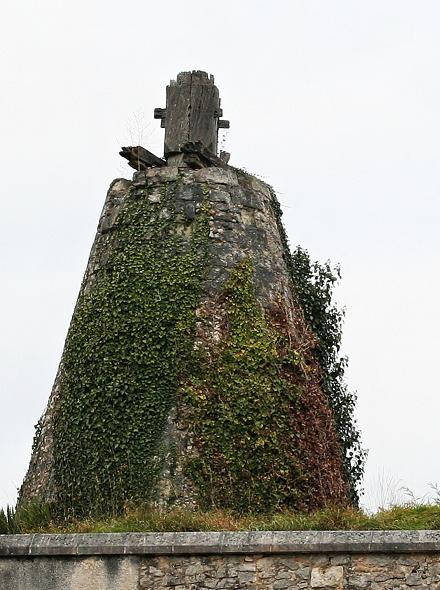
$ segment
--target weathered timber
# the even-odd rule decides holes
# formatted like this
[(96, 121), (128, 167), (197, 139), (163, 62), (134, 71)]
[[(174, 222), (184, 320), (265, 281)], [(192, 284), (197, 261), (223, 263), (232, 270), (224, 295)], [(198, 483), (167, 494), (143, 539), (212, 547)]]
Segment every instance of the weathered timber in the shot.
[[(230, 122), (227, 120), (218, 120), (218, 128), (221, 129), (219, 128), (229, 129), (230, 127)], [(221, 114), (220, 116), (222, 116)]]
[(154, 117), (161, 120), (161, 126), (165, 128), (164, 154), (166, 159), (182, 152), (182, 146), (190, 142), (200, 142), (210, 153), (217, 155), (218, 128), (229, 128), (229, 122), (220, 120), (223, 113), (220, 104), (219, 92), (214, 83), (214, 78), (206, 73), (198, 71), (180, 73), (175, 81), (171, 81), (166, 90), (166, 109), (156, 108), (154, 112)]
[(182, 146), (181, 150), (183, 153), (183, 161), (189, 168), (198, 169), (213, 166), (222, 167), (226, 167), (227, 163), (222, 159), (204, 147), (200, 141), (195, 142), (188, 142)]
[(222, 161), (226, 164), (228, 164), (230, 159), (230, 153), (226, 151), (222, 150), (221, 149), (219, 156)]
[(136, 146), (134, 147), (131, 146), (127, 147), (122, 147), (119, 153), (120, 155), (128, 160), (128, 164), (137, 171), (141, 171), (153, 167), (159, 167), (166, 166), (166, 161), (158, 157), (141, 146)]

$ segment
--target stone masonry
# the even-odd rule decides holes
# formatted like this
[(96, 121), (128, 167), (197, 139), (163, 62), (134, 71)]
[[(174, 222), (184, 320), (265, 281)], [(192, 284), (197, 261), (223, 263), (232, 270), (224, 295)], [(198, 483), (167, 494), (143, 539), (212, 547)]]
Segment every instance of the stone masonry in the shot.
[(253, 590), (281, 590), (314, 588), (343, 590), (393, 590), (411, 588), (423, 590), (440, 588), (440, 562), (438, 557), (427, 554), (405, 555), (384, 554), (366, 555), (333, 554), (324, 555), (316, 554), (291, 556), (281, 554), (276, 556), (254, 555), (220, 557), (216, 556), (162, 557), (143, 560), (140, 564), (140, 589), (157, 590), (173, 589), (178, 590), (246, 589)]
[[(150, 203), (160, 203), (165, 190), (173, 190), (175, 212), (170, 212), (165, 205), (159, 214), (164, 216), (177, 215), (177, 232), (189, 241), (194, 221), (203, 203), (208, 203), (210, 224), (209, 244), (210, 268), (204, 287), (204, 297), (200, 306), (211, 318), (210, 332), (203, 337), (215, 339), (217, 327), (221, 322), (217, 297), (232, 270), (240, 260), (247, 257), (253, 262), (256, 295), (263, 308), (269, 310), (278, 305), (287, 321), (290, 339), (295, 345), (295, 349), (304, 353), (315, 345), (314, 338), (305, 325), (302, 313), (295, 302), (291, 281), (288, 274), (276, 211), (278, 203), (272, 188), (254, 176), (229, 166), (224, 168), (211, 167), (194, 170), (172, 166), (165, 166), (135, 173), (132, 181), (119, 178), (111, 183), (102, 212), (78, 299), (91, 290), (99, 273), (104, 273), (113, 243), (118, 239), (118, 214), (128, 198), (144, 199), (147, 210)], [(53, 472), (53, 418), (59, 397), (62, 393), (63, 357), (46, 411), (38, 425), (31, 462), (20, 492), (20, 501), (26, 502), (35, 499), (51, 502), (55, 497), (55, 484)], [(172, 496), (174, 504), (194, 505), (193, 495), (188, 483), (182, 475), (181, 463), (188, 452), (187, 433), (180, 431), (178, 416), (174, 410), (169, 418), (162, 446), (166, 454), (157, 457), (162, 473), (157, 502), (163, 507)], [(335, 437), (333, 419), (323, 392), (317, 392), (320, 401), (316, 414), (319, 426), (311, 424), (323, 441), (319, 446), (327, 456), (315, 458), (319, 462), (333, 465), (332, 472), (337, 474), (336, 481), (322, 483), (323, 494), (333, 487), (336, 501), (345, 496), (345, 484), (342, 477), (339, 444)], [(169, 468), (166, 448), (177, 448), (177, 469)], [(171, 481), (170, 471), (176, 472)]]
[[(132, 180), (117, 179), (110, 184), (56, 378), (45, 413), (37, 425), (29, 468), (19, 493), (19, 506), (36, 500), (57, 505), (68, 488), (70, 498), (63, 510), (82, 512), (97, 506), (95, 496), (110, 497), (121, 477), (118, 510), (126, 500), (144, 501), (161, 508), (172, 506), (200, 507), (202, 503), (195, 476), (189, 476), (188, 464), (202, 458), (203, 441), (198, 440), (192, 416), (185, 425), (189, 404), (185, 400), (185, 377), (180, 370), (171, 389), (154, 404), (155, 413), (142, 407), (156, 390), (154, 380), (140, 386), (130, 385), (124, 371), (128, 366), (134, 375), (148, 376), (148, 367), (131, 362), (131, 351), (141, 350), (145, 356), (159, 344), (138, 336), (123, 359), (117, 346), (111, 351), (112, 369), (107, 368), (109, 357), (99, 358), (96, 352), (121, 334), (89, 319), (85, 320), (102, 344), (87, 347), (75, 339), (76, 320), (82, 321), (82, 312), (112, 274), (115, 256), (129, 243), (125, 213), (135, 204), (143, 226), (133, 253), (128, 247), (123, 259), (129, 262), (141, 254), (140, 268), (151, 273), (149, 263), (142, 257), (150, 242), (168, 243), (172, 236), (178, 258), (192, 248), (200, 221), (209, 223), (200, 252), (201, 285), (191, 312), (192, 340), (185, 347), (207, 356), (224, 347), (228, 337), (228, 313), (225, 297), (229, 277), (245, 263), (252, 269), (253, 297), (271, 330), (279, 336), (275, 349), (281, 364), (267, 387), (279, 395), (281, 382), (288, 407), (276, 422), (270, 409), (257, 424), (263, 434), (258, 441), (259, 452), (273, 464), (272, 448), (267, 441), (285, 427), (292, 438), (283, 435), (287, 450), (277, 441), (277, 456), (289, 456), (289, 466), (270, 475), (270, 483), (288, 478), (285, 495), (301, 509), (349, 503), (349, 484), (337, 425), (329, 397), (324, 392), (320, 362), (316, 354), (318, 340), (306, 323), (293, 283), (286, 237), (282, 226), (280, 206), (272, 188), (249, 173), (228, 165), (229, 154), (217, 155), (218, 129), (229, 127), (229, 122), (222, 119), (220, 96), (213, 77), (202, 71), (181, 72), (166, 89), (166, 108), (154, 110), (165, 130), (164, 157), (159, 158), (141, 146), (124, 147), (120, 153), (136, 171)], [(136, 407), (136, 394), (141, 401), (142, 422), (132, 431), (119, 416), (118, 428), (131, 436), (129, 443), (117, 446), (116, 426), (107, 445), (94, 444), (107, 438), (95, 424), (96, 408), (108, 408), (121, 397), (126, 418)], [(143, 334), (156, 334), (153, 328), (163, 329), (164, 338), (175, 333), (176, 324), (167, 325), (164, 312), (154, 316), (144, 315)], [(127, 329), (136, 314), (127, 304), (117, 329)], [(84, 463), (77, 469), (78, 448), (82, 450), (87, 464), (95, 469), (81, 478)], [(257, 398), (261, 381), (247, 379), (246, 394)], [(144, 282), (137, 292), (154, 307), (155, 297)], [(79, 413), (68, 411), (75, 422), (65, 420), (64, 408), (73, 401)], [(249, 454), (239, 470), (251, 476)], [(144, 477), (142, 484), (131, 488), (126, 482)], [(173, 300), (168, 292), (161, 292), (158, 301)], [(119, 371), (116, 385), (105, 378)], [(284, 400), (274, 396), (273, 408), (278, 408)], [(160, 263), (162, 254), (159, 246), (154, 259)], [(84, 401), (89, 394), (95, 397), (91, 405)], [(125, 283), (123, 297), (129, 294), (130, 286)], [(107, 425), (110, 411), (99, 422)], [(78, 334), (89, 334), (82, 324)], [(152, 432), (151, 444), (142, 446)], [(208, 391), (215, 401), (215, 386)], [(252, 367), (255, 377), (262, 367)], [(100, 320), (100, 306), (93, 313)], [(180, 352), (173, 363), (178, 369)], [(62, 434), (64, 425), (70, 441)], [(78, 376), (87, 375), (84, 384)], [(90, 366), (96, 367), (89, 378)], [(99, 482), (90, 488), (89, 481)], [(232, 385), (241, 382), (237, 376)]]
[(5, 590), (210, 590), (244, 589), (257, 590), (319, 589), (328, 590), (433, 590), (440, 589), (440, 533), (436, 531), (308, 532), (154, 533), (0, 536), (0, 589)]

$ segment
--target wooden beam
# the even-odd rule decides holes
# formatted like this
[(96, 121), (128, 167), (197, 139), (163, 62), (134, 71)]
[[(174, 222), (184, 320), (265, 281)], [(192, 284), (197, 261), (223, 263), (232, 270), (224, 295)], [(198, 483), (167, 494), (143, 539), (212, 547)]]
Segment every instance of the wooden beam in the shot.
[(201, 168), (213, 166), (224, 168), (227, 167), (227, 163), (202, 145), (201, 141), (195, 142), (188, 142), (181, 146), (181, 150), (183, 154), (183, 160), (185, 164), (191, 168)]
[(229, 122), (221, 119), (223, 112), (220, 103), (219, 91), (215, 85), (213, 77), (204, 72), (198, 71), (181, 72), (173, 82), (172, 80), (166, 90), (166, 108), (155, 108), (154, 117), (161, 120), (161, 126), (165, 128), (164, 154), (167, 160), (170, 156), (173, 160), (182, 150), (182, 146), (189, 142), (201, 142), (210, 153), (216, 155), (218, 145), (218, 130), (222, 128), (229, 128)]
[(219, 130), (221, 128), (229, 129), (230, 127), (230, 122), (227, 120), (223, 120), (219, 119), (218, 122), (218, 126)]
[(127, 147), (122, 147), (119, 153), (121, 156), (128, 160), (129, 165), (136, 170), (145, 170), (151, 167), (161, 167), (166, 166), (166, 161), (158, 157), (141, 146), (136, 146), (134, 147), (131, 146)]

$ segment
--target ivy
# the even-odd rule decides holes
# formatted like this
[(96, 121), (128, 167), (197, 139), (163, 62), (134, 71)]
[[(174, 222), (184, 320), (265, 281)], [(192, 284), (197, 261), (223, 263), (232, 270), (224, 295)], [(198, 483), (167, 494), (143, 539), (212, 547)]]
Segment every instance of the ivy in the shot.
[(201, 210), (193, 223), (190, 241), (177, 234), (173, 190), (167, 185), (162, 192), (160, 202), (154, 204), (148, 200), (148, 193), (131, 189), (118, 216), (117, 227), (105, 268), (99, 271), (90, 293), (81, 293), (67, 337), (63, 361), (61, 384), (63, 390), (54, 424), (55, 475), (58, 493), (57, 506), (61, 514), (80, 516), (99, 513), (118, 513), (127, 502), (145, 502), (153, 490), (160, 465), (158, 451), (167, 416), (175, 400), (180, 374), (185, 368), (189, 359), (195, 321), (195, 310), (199, 301), (208, 229), (207, 213)]
[(268, 320), (255, 295), (252, 264), (247, 258), (233, 270), (225, 287), (223, 304), (226, 317), (226, 327), (222, 340), (215, 348), (211, 347), (200, 360), (196, 374), (183, 390), (183, 401), (186, 406), (198, 454), (188, 462), (187, 469), (198, 488), (201, 506), (229, 508), (241, 512), (266, 512), (282, 507), (304, 507), (307, 483), (307, 466), (302, 465), (298, 452), (298, 429), (294, 421), (301, 390), (299, 384), (298, 355), (289, 347), (285, 335)]
[(348, 389), (344, 377), (348, 358), (340, 356), (342, 325), (344, 314), (333, 302), (333, 293), (334, 287), (340, 277), (340, 267), (332, 268), (329, 263), (320, 264), (316, 262), (312, 263), (308, 252), (299, 246), (291, 253), (285, 230), (281, 220), (282, 211), (274, 192), (272, 190), (272, 206), (284, 248), (284, 259), (291, 278), (294, 291), (302, 308), (306, 321), (318, 340), (315, 356), (319, 362), (321, 370), (321, 385), (328, 398), (333, 414), (341, 448), (341, 453), (345, 475), (349, 488), (352, 505), (358, 505), (367, 452), (362, 448), (360, 435), (354, 415), (356, 403), (356, 394)]
[[(234, 268), (216, 303), (222, 322), (219, 340), (195, 338), (201, 323), (200, 309), (208, 266), (209, 212), (204, 204), (199, 205), (195, 219), (186, 221), (182, 232), (182, 213), (175, 210), (175, 182), (164, 185), (159, 198), (149, 199), (148, 191), (132, 187), (126, 197), (104, 253), (108, 258), (97, 273), (92, 288), (81, 292), (66, 341), (60, 383), (62, 390), (54, 420), (54, 465), (58, 512), (64, 516), (86, 516), (121, 512), (127, 503), (144, 503), (154, 496), (162, 461), (162, 438), (171, 409), (178, 403), (181, 418), (193, 438), (194, 453), (186, 458), (185, 473), (198, 491), (200, 507), (230, 508), (239, 512), (269, 512), (279, 508), (310, 509), (324, 506), (328, 497), (344, 503), (347, 493), (341, 474), (341, 456), (354, 503), (363, 469), (364, 456), (353, 416), (355, 396), (347, 390), (343, 379), (346, 360), (339, 357), (342, 315), (332, 303), (332, 290), (337, 277), (329, 265), (312, 264), (306, 252), (300, 249), (290, 254), (276, 198), (272, 202), (285, 248), (284, 257), (305, 317), (318, 340), (313, 363), (295, 351), (281, 320), (264, 311), (255, 293), (252, 263), (246, 258)], [(209, 190), (206, 185), (201, 191), (205, 199)], [(334, 424), (327, 407), (333, 410)]]
[(312, 263), (307, 251), (298, 246), (291, 255), (291, 271), (297, 295), (307, 321), (318, 339), (318, 343), (315, 353), (320, 363), (322, 373), (321, 382), (330, 403), (341, 443), (345, 472), (350, 487), (351, 499), (354, 505), (359, 505), (359, 487), (363, 476), (366, 453), (361, 447), (360, 434), (354, 418), (356, 394), (349, 390), (345, 382), (344, 375), (348, 358), (340, 356), (342, 325), (344, 314), (333, 302), (334, 287), (340, 277), (340, 267), (332, 268), (329, 262), (322, 264), (316, 262)]

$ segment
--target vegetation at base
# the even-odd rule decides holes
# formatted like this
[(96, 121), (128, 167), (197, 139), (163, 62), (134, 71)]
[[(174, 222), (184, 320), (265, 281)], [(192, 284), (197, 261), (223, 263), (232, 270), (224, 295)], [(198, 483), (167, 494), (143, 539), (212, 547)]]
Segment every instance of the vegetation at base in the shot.
[(40, 531), (42, 532), (52, 527), (54, 522), (54, 512), (52, 507), (48, 504), (37, 501), (33, 501), (16, 509), (8, 505), (5, 509), (0, 509), (0, 534), (15, 534)]
[(0, 534), (35, 533), (94, 533), (117, 532), (176, 532), (199, 531), (253, 531), (348, 530), (440, 530), (440, 505), (410, 504), (396, 506), (370, 515), (358, 509), (350, 508), (331, 507), (307, 514), (290, 511), (278, 512), (266, 515), (238, 515), (230, 511), (218, 510), (199, 512), (181, 509), (159, 512), (146, 509), (127, 509), (121, 516), (89, 519), (73, 519), (57, 521), (48, 507), (42, 504), (32, 504), (27, 507), (20, 507), (17, 512), (11, 508), (0, 510)]
[(191, 240), (178, 236), (172, 188), (168, 185), (163, 188), (159, 202), (149, 202), (147, 193), (130, 192), (119, 214), (117, 231), (104, 269), (98, 272), (95, 283), (89, 292), (81, 293), (67, 337), (61, 376), (63, 391), (54, 423), (54, 464), (58, 495), (56, 504), (63, 517), (120, 512), (127, 501), (145, 501), (155, 483), (155, 477), (160, 467), (160, 440), (169, 411), (175, 401), (180, 374), (185, 369), (192, 346), (196, 307), (199, 301), (201, 276), (206, 266), (203, 261), (208, 233), (208, 219), (202, 208), (192, 225)]

